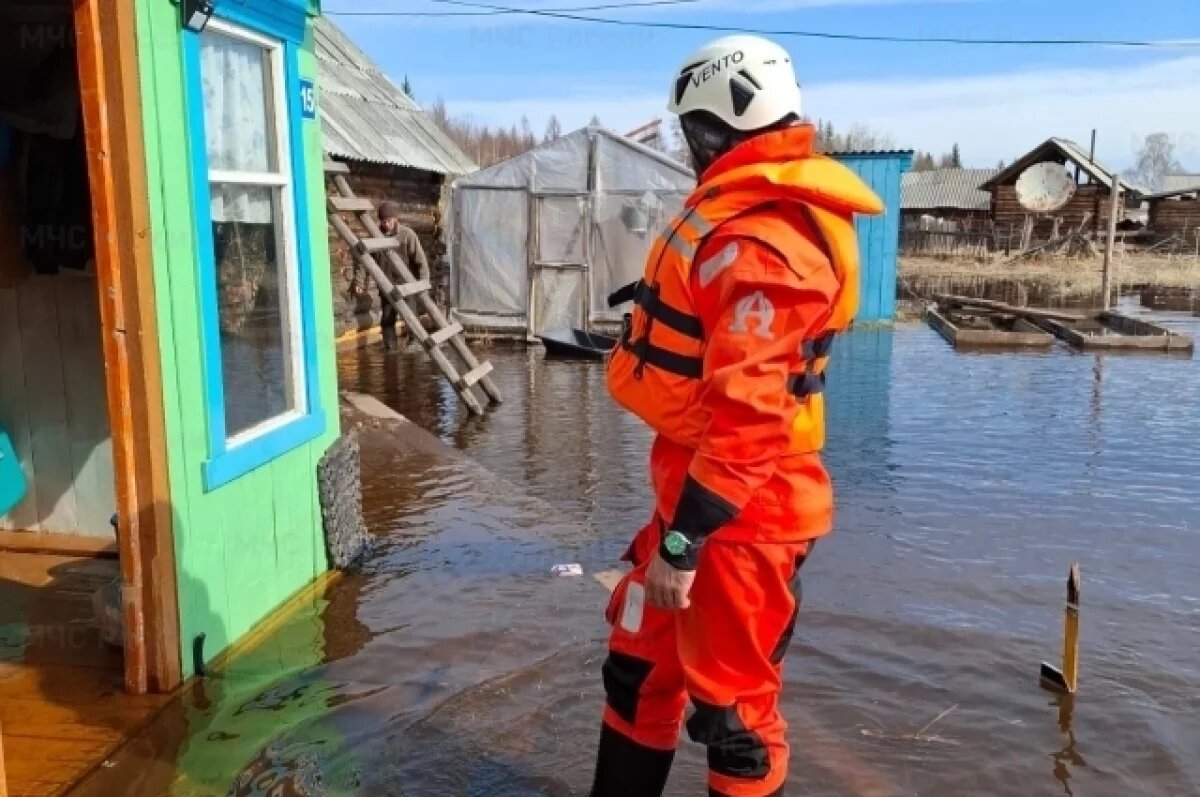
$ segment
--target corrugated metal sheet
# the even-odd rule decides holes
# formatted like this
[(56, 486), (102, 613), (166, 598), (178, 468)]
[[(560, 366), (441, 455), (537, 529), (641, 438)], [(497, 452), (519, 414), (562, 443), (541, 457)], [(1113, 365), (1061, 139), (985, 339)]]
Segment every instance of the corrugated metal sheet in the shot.
[(1000, 169), (980, 169), (946, 168), (927, 171), (906, 173), (902, 179), (901, 207), (905, 210), (957, 209), (967, 211), (988, 211), (991, 206), (991, 194), (980, 189), (981, 185), (997, 175)]
[(328, 18), (319, 18), (313, 28), (320, 90), (320, 112), (325, 151), (329, 155), (355, 160), (409, 167), (454, 176), (471, 173), (478, 168), (422, 110), (399, 88)]
[[(1100, 162), (1089, 157), (1088, 150), (1070, 140), (1061, 138), (1051, 138), (1028, 153), (1001, 171), (983, 187), (990, 188), (1017, 178), (1021, 172), (1035, 163), (1051, 157), (1056, 154), (1079, 165), (1082, 171), (1090, 176), (1095, 183), (1111, 189), (1113, 172)], [(1123, 189), (1142, 195), (1150, 193), (1147, 188), (1120, 177), (1119, 182)]]
[(1174, 174), (1167, 175), (1163, 178), (1159, 193), (1162, 194), (1170, 194), (1185, 193), (1200, 189), (1200, 174)]

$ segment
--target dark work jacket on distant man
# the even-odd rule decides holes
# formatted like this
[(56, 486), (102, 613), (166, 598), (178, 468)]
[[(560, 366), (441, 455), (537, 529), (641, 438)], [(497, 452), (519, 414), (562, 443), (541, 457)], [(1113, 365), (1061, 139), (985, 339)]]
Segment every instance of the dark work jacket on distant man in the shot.
[[(405, 262), (413, 276), (418, 279), (429, 279), (430, 273), (428, 262), (418, 236), (412, 229), (403, 225), (397, 225), (393, 235), (400, 243), (397, 253)], [(386, 347), (391, 348), (394, 342), (395, 328), (398, 318), (398, 314), (393, 305), (381, 294), (381, 326), (384, 332)], [(381, 258), (385, 273), (393, 283), (401, 282), (400, 274), (391, 266), (390, 259), (386, 257)]]

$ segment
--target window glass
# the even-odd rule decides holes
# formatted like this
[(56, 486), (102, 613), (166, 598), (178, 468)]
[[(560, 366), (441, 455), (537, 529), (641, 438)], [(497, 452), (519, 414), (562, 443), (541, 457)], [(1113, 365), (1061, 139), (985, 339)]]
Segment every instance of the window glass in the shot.
[(201, 71), (215, 268), (205, 278), (216, 280), (218, 323), (219, 343), (226, 437), (234, 445), (276, 426), (283, 419), (304, 412), (300, 322), (298, 310), (297, 267), (293, 245), (295, 228), (285, 139), (278, 135), (273, 119), (286, 118), (285, 110), (276, 107), (280, 94), (276, 83), (278, 48), (239, 38), (211, 26), (201, 36)]

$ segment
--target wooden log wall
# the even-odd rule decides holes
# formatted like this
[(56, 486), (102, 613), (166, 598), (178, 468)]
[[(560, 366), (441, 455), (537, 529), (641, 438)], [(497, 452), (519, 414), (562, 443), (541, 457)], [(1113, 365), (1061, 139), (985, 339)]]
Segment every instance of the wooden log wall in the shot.
[(1174, 237), (1182, 238), (1184, 243), (1195, 245), (1197, 232), (1200, 231), (1200, 198), (1159, 199), (1151, 203), (1149, 224), (1154, 233), (1155, 241), (1162, 241)]
[[(1049, 240), (1054, 226), (1053, 217), (1057, 216), (1063, 219), (1060, 229), (1060, 235), (1078, 227), (1090, 213), (1087, 229), (1102, 232), (1106, 230), (1111, 204), (1109, 189), (1096, 185), (1080, 185), (1069, 203), (1060, 210), (1039, 219), (1035, 225), (1032, 239), (1034, 243)], [(1014, 183), (996, 187), (993, 193), (993, 216), (997, 233), (1001, 236), (1006, 236), (1011, 228), (1015, 241), (1019, 239), (1028, 212), (1018, 201)]]
[[(435, 300), (443, 305), (448, 275), (448, 265), (442, 231), (446, 208), (445, 175), (413, 169), (351, 161), (347, 179), (357, 195), (378, 204), (386, 200), (395, 201), (401, 208), (400, 223), (411, 228), (417, 233), (430, 265)], [(359, 266), (345, 241), (330, 227), (329, 238), (333, 284), (333, 305), (336, 334), (341, 335), (354, 330), (368, 329), (379, 321), (381, 306), (377, 290)], [(367, 236), (352, 214), (343, 214), (345, 219), (360, 236)], [(330, 180), (326, 189), (328, 195), (338, 195)]]

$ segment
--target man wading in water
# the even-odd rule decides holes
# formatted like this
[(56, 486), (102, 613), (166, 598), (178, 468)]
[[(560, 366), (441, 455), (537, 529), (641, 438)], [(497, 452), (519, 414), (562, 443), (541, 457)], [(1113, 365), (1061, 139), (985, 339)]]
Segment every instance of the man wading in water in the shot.
[(607, 614), (612, 630), (603, 677), (607, 698), (592, 795), (596, 797), (656, 797), (663, 793), (689, 700), (694, 710), (686, 724), (690, 739), (707, 746), (710, 795), (761, 797), (782, 794), (790, 755), (780, 710), (781, 668), (800, 604), (798, 572), (817, 539), (832, 529), (833, 491), (819, 454), (824, 442), (824, 373), (832, 335), (849, 327), (858, 306), (858, 255), (853, 214), (880, 214), (881, 202), (859, 178), (834, 161), (814, 154), (814, 127), (801, 123), (801, 95), (787, 51), (759, 37), (735, 36), (713, 42), (688, 59), (673, 81), (669, 109), (679, 115), (700, 184), (650, 252), (642, 281), (614, 293), (609, 303), (634, 302), (624, 335), (607, 362), (608, 387), (615, 400), (656, 430), (649, 466), (657, 505), (653, 520), (636, 535), (624, 558), (635, 566), (614, 591)]
[[(412, 229), (399, 223), (400, 206), (396, 202), (388, 200), (381, 203), (377, 212), (378, 224), (383, 235), (397, 238), (401, 244), (398, 253), (407, 265), (411, 273), (419, 280), (429, 278), (429, 266), (418, 236)], [(383, 296), (381, 291), (381, 330), (385, 351), (394, 352), (398, 350), (398, 339), (396, 327), (398, 320), (398, 313), (390, 301)], [(400, 274), (387, 265), (388, 261), (383, 259), (389, 277), (394, 283), (400, 281)]]

